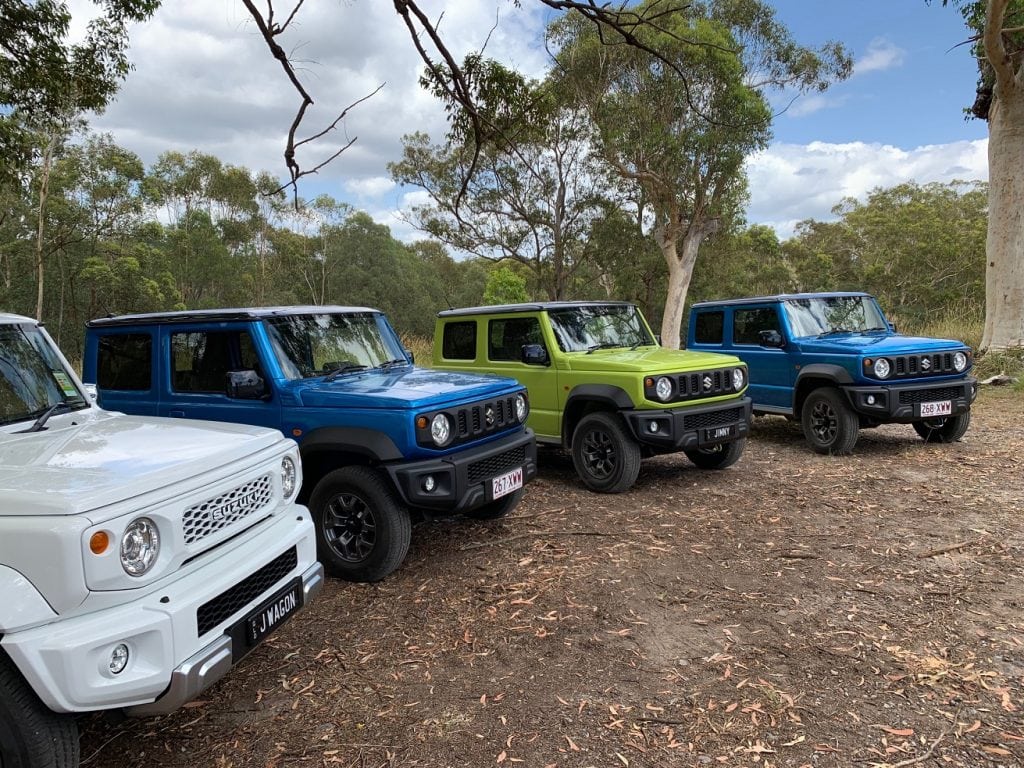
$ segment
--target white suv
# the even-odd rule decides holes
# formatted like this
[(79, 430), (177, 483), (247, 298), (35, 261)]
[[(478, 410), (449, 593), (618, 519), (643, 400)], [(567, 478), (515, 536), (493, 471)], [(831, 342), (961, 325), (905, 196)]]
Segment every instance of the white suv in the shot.
[(135, 715), (167, 713), (181, 706), (226, 673), (247, 652), (309, 600), (322, 583), (322, 567), (316, 562), (314, 530), (307, 509), (294, 503), (302, 478), (296, 444), (275, 431), (240, 425), (127, 416), (99, 409), (40, 324), (27, 318), (0, 313), (0, 764), (5, 768), (78, 765), (78, 744), (74, 713), (116, 708)]

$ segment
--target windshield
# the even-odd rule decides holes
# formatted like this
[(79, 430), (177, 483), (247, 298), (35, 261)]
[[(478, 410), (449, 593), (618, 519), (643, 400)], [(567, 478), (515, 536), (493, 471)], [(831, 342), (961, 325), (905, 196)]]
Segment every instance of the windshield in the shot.
[(330, 314), (300, 315), (272, 318), (265, 321), (273, 347), (284, 374), (289, 380), (325, 376), (335, 376), (366, 369), (406, 363), (404, 350), (383, 316), (376, 313), (357, 314)]
[(77, 388), (48, 339), (39, 329), (33, 326), (8, 325), (0, 327), (0, 426), (35, 419), (52, 407), (66, 402), (71, 409), (87, 407), (88, 403)]
[(596, 305), (550, 310), (549, 315), (552, 327), (561, 350), (566, 352), (581, 351), (590, 351), (603, 348), (644, 346), (655, 345), (655, 341), (646, 327), (638, 310), (632, 305)]
[(784, 306), (791, 331), (795, 337), (823, 336), (824, 335), (888, 330), (888, 325), (876, 303), (871, 297), (859, 296), (833, 296), (824, 297), (793, 299), (785, 301)]

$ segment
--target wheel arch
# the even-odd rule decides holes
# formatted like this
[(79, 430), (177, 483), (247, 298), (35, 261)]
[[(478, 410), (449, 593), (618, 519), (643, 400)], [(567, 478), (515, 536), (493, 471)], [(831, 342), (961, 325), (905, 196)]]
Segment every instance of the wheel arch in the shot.
[(299, 497), (300, 503), (307, 503), (313, 490), (326, 474), (341, 467), (354, 465), (373, 466), (384, 462), (402, 459), (403, 455), (390, 437), (379, 431), (361, 428), (337, 427), (328, 427), (311, 431), (304, 438), (300, 446), (303, 471), (303, 485)]
[(806, 398), (811, 392), (821, 387), (833, 387), (840, 388), (844, 385), (855, 383), (849, 372), (841, 366), (832, 364), (813, 364), (804, 367), (799, 374), (794, 388), (793, 403), (793, 415), (799, 418)]
[(570, 391), (563, 409), (562, 428), (562, 441), (565, 446), (571, 445), (572, 436), (581, 419), (591, 413), (601, 411), (617, 413), (622, 410), (632, 410), (635, 406), (630, 396), (621, 388), (613, 385), (597, 384), (585, 384), (576, 386)]

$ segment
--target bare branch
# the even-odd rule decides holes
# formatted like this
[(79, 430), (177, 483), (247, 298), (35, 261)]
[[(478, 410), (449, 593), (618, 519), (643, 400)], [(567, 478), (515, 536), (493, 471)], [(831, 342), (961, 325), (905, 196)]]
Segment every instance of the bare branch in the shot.
[(1009, 0), (988, 0), (987, 4), (985, 29), (983, 39), (986, 56), (995, 73), (995, 88), (997, 93), (1003, 89), (1011, 87), (1014, 81), (1014, 73), (1002, 37), (1002, 27)]

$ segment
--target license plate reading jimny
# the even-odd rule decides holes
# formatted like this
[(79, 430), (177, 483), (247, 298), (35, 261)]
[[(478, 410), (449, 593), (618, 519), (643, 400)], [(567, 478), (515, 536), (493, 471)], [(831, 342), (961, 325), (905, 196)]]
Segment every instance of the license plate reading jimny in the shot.
[(705, 430), (705, 440), (716, 440), (729, 437), (732, 435), (732, 426), (724, 426), (722, 427), (713, 428)]
[(266, 602), (246, 619), (246, 640), (250, 646), (255, 645), (279, 626), (302, 605), (301, 585), (297, 580)]
[(945, 401), (924, 402), (920, 404), (920, 417), (930, 417), (951, 415), (952, 411), (952, 404), (950, 400), (943, 400)]
[(493, 478), (492, 483), (492, 498), (497, 499), (523, 487), (523, 468), (518, 468), (500, 476)]

